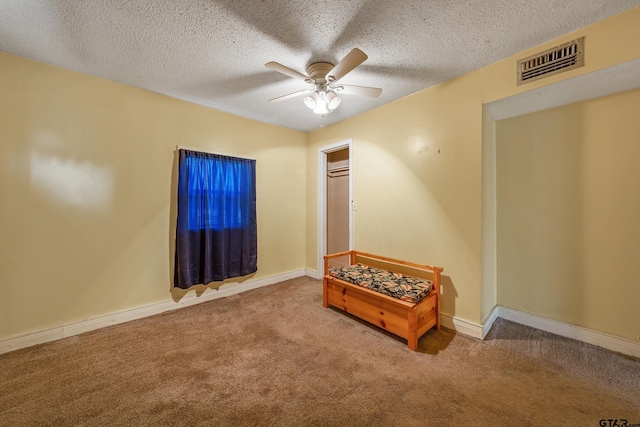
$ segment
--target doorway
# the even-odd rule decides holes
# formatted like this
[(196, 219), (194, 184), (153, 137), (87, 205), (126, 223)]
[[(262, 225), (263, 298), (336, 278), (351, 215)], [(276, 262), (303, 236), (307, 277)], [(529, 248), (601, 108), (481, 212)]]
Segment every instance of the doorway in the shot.
[[(352, 168), (351, 141), (349, 140), (321, 148), (319, 152), (319, 170), (318, 181), (319, 185), (318, 240), (318, 277), (322, 277), (324, 265), (323, 255), (345, 251), (353, 249), (353, 238), (352, 227), (353, 223), (352, 206)], [(330, 266), (348, 265), (348, 257), (331, 260)]]

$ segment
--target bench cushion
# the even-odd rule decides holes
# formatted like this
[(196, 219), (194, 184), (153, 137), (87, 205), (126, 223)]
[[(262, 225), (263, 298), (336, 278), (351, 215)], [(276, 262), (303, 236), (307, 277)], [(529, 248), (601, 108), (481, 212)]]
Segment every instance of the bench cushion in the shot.
[(358, 263), (358, 264), (343, 267), (329, 268), (329, 275), (338, 279), (405, 301), (412, 303), (417, 303), (429, 294), (432, 288), (432, 282), (428, 280), (405, 275), (398, 273), (379, 269)]

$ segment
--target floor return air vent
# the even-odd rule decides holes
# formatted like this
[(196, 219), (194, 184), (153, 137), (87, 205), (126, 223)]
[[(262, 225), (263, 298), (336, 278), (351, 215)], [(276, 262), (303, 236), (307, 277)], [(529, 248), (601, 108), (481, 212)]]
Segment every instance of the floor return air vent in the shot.
[(517, 61), (517, 85), (521, 85), (545, 77), (584, 66), (584, 36), (566, 43)]

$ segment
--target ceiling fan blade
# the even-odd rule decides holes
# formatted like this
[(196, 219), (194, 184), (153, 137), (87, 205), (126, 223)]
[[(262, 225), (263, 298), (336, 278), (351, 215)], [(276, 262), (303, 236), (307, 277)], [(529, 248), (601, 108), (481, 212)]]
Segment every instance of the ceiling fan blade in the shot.
[(380, 96), (382, 89), (380, 88), (369, 87), (349, 85), (340, 85), (337, 87), (342, 87), (342, 90), (339, 91), (339, 94), (343, 94), (363, 96), (372, 98), (376, 98)]
[(358, 48), (354, 48), (337, 64), (334, 67), (326, 76), (327, 81), (332, 82), (336, 82), (346, 75), (348, 73), (358, 66), (368, 58), (368, 56)]
[(269, 102), (277, 102), (282, 101), (302, 95), (308, 93), (312, 92), (312, 89), (306, 89), (298, 91), (289, 94), (274, 98), (269, 100)]
[(310, 80), (309, 77), (294, 70), (276, 62), (271, 62), (264, 64), (268, 68), (286, 75), (293, 78), (298, 79), (305, 81)]

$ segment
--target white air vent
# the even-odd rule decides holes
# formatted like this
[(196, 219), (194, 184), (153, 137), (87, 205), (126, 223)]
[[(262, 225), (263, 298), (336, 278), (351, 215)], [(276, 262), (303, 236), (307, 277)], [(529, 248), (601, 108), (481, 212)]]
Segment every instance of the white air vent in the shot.
[(517, 85), (521, 85), (545, 77), (580, 67), (584, 66), (584, 37), (580, 38), (545, 51), (523, 59), (517, 62)]

